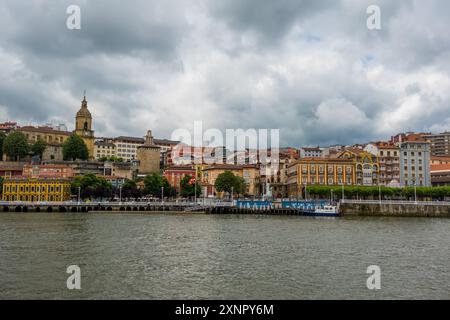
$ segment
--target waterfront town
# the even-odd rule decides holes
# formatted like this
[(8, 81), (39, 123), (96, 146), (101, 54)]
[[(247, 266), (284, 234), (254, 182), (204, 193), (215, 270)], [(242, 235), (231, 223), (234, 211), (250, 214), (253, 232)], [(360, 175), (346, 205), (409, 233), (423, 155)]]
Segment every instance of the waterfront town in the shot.
[(154, 138), (151, 130), (147, 131), (145, 137), (95, 137), (92, 115), (85, 96), (75, 117), (75, 131), (69, 131), (65, 125), (22, 126), (15, 121), (8, 121), (0, 124), (0, 137), (2, 156), (0, 163), (2, 200), (9, 202), (55, 202), (103, 199), (113, 201), (120, 197), (134, 200), (144, 198), (224, 198), (228, 196), (249, 199), (305, 199), (309, 188), (310, 194), (328, 197), (327, 193), (320, 194), (320, 187), (370, 188), (397, 189), (450, 186), (450, 132), (438, 133), (422, 133), (412, 132), (400, 133), (383, 141), (372, 141), (355, 145), (284, 147), (278, 149), (278, 165), (276, 169), (250, 157), (251, 150), (246, 149), (244, 161), (237, 161), (236, 153), (223, 147), (210, 150), (213, 154), (220, 149), (224, 161), (215, 163), (194, 161), (192, 156), (183, 156), (183, 152), (190, 151), (195, 147), (162, 138)]

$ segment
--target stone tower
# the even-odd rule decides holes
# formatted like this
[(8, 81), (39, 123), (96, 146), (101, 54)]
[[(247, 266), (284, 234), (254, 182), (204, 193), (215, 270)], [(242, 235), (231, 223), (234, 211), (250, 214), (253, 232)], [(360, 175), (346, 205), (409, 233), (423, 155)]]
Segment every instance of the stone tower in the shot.
[(82, 101), (81, 109), (77, 112), (75, 122), (75, 129), (74, 133), (81, 137), (84, 141), (87, 146), (89, 153), (89, 158), (94, 160), (94, 144), (95, 140), (94, 136), (94, 132), (92, 129), (92, 116), (88, 108), (86, 97), (85, 95)]
[(137, 159), (139, 162), (139, 174), (144, 174), (146, 175), (152, 173), (160, 173), (160, 147), (155, 145), (153, 141), (153, 138), (151, 130), (149, 130), (146, 136), (146, 140), (145, 144), (137, 148)]

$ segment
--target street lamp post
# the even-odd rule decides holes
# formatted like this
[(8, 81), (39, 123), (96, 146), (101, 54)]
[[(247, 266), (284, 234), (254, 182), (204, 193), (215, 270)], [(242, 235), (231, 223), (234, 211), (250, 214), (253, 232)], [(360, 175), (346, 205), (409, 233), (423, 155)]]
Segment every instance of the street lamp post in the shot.
[(308, 201), (307, 192), (307, 181), (305, 181), (304, 189), (305, 193), (305, 201)]
[(195, 206), (197, 203), (197, 183), (195, 178), (194, 182), (195, 186), (194, 184), (194, 194)]
[(416, 180), (414, 180), (414, 190), (415, 204), (417, 204), (417, 191), (416, 184)]
[(344, 202), (345, 198), (344, 187), (344, 183), (343, 180), (341, 185), (342, 187), (342, 202)]
[(232, 205), (234, 201), (234, 188), (232, 185), (231, 199)]
[(122, 185), (120, 185), (119, 188), (119, 205), (123, 204), (122, 203)]
[(382, 185), (378, 184), (379, 190), (379, 199), (380, 205), (382, 201), (381, 192), (381, 186)]
[(78, 187), (78, 206), (80, 203), (81, 198), (80, 200), (81, 197), (81, 187)]
[(332, 204), (333, 202), (333, 197), (334, 199), (333, 194), (333, 189), (330, 189), (331, 197), (330, 198)]
[(162, 185), (161, 190), (161, 204), (165, 203), (164, 202), (164, 188)]

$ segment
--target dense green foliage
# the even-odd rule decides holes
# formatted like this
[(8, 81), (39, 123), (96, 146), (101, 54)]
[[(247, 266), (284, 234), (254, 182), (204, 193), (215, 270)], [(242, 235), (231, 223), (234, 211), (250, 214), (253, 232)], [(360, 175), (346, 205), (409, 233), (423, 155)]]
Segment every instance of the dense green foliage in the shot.
[(6, 155), (15, 160), (19, 160), (24, 157), (28, 155), (30, 148), (26, 137), (23, 133), (15, 131), (11, 133), (4, 139), (3, 146), (3, 151)]
[[(381, 187), (375, 186), (370, 187), (358, 186), (344, 186), (344, 195), (346, 199), (379, 199), (380, 192), (382, 199), (411, 199), (415, 197), (415, 187), (394, 188), (382, 186)], [(442, 187), (416, 187), (417, 199), (434, 199), (438, 200), (446, 197), (450, 197), (450, 186), (446, 186)], [(308, 196), (320, 198), (330, 198), (332, 190), (334, 195), (334, 199), (338, 199), (342, 198), (342, 186), (307, 186), (306, 188)]]
[(4, 141), (6, 138), (6, 134), (2, 131), (0, 131), (0, 161), (3, 157), (3, 149)]
[(215, 182), (215, 187), (216, 191), (221, 192), (225, 192), (229, 194), (232, 192), (235, 194), (243, 194), (245, 191), (245, 183), (244, 179), (240, 177), (235, 175), (230, 171), (226, 171), (220, 174), (219, 174)]
[(43, 154), (47, 146), (46, 142), (39, 137), (37, 141), (33, 144), (31, 146), (31, 152), (32, 152), (34, 156), (38, 156), (42, 159)]
[[(135, 198), (133, 199), (141, 198), (142, 196), (142, 192), (139, 190), (135, 181), (127, 179), (124, 183), (122, 187), (122, 198)], [(116, 196), (119, 196), (119, 194), (116, 189)]]
[(124, 159), (120, 157), (112, 156), (108, 157), (104, 156), (99, 159), (99, 161), (104, 162), (108, 161), (116, 163), (123, 163), (124, 161)]
[(87, 147), (85, 143), (82, 138), (75, 134), (73, 134), (64, 142), (62, 151), (64, 160), (68, 161), (73, 160), (71, 161), (80, 160), (88, 160), (89, 156), (89, 152)]
[(173, 187), (169, 183), (167, 179), (156, 173), (148, 174), (144, 179), (144, 184), (145, 186), (143, 194), (161, 198), (164, 191), (164, 197), (173, 197), (176, 193)]
[(193, 181), (190, 181), (194, 178), (190, 175), (186, 175), (181, 181), (181, 196), (186, 197), (194, 197), (196, 193), (198, 198), (199, 197), (201, 193), (201, 187), (195, 180), (195, 184)]
[(74, 195), (78, 195), (79, 187), (80, 189), (81, 199), (103, 198), (107, 198), (111, 197), (112, 185), (107, 180), (102, 177), (99, 177), (93, 174), (87, 174), (82, 176), (78, 176), (73, 179), (71, 186), (72, 194)]

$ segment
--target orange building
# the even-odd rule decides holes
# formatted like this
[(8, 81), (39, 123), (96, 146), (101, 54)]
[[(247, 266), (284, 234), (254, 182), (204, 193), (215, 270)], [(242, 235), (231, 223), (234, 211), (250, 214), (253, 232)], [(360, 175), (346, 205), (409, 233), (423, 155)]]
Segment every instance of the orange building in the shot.
[(288, 165), (288, 176), (287, 180), (288, 186), (288, 195), (296, 197), (302, 195), (302, 191), (305, 186), (314, 185), (352, 185), (356, 184), (356, 176), (355, 163), (352, 159), (344, 158), (302, 158)]
[(171, 186), (175, 188), (178, 193), (181, 192), (181, 182), (185, 176), (188, 176), (195, 177), (196, 173), (196, 170), (191, 167), (193, 166), (174, 166), (167, 168), (164, 172), (164, 176), (168, 181)]

